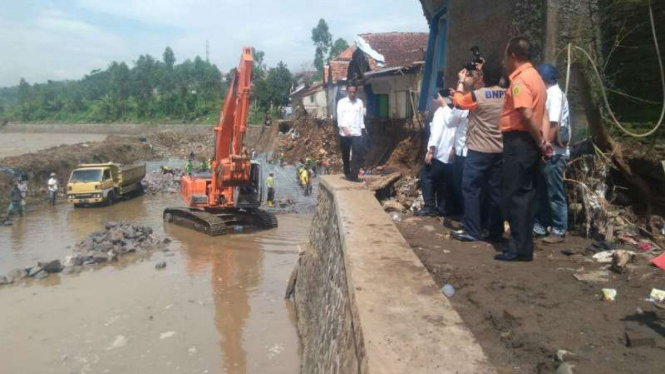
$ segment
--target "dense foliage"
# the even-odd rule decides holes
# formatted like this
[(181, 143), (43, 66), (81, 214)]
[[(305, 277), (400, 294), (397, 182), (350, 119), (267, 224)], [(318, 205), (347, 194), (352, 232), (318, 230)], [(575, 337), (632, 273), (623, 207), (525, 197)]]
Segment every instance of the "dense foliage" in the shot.
[[(218, 120), (219, 111), (227, 90), (228, 80), (215, 65), (198, 57), (176, 64), (175, 53), (167, 46), (160, 61), (149, 55), (140, 55), (131, 68), (125, 62), (113, 62), (104, 70), (94, 70), (80, 80), (64, 81), (49, 81), (31, 85), (22, 78), (16, 87), (0, 88), (0, 117), (15, 121), (126, 122), (170, 121), (177, 122), (214, 122)], [(255, 51), (253, 112), (266, 112), (272, 107), (288, 104), (288, 96), (293, 77), (286, 65), (280, 62), (277, 67), (268, 69), (263, 64), (264, 52)]]

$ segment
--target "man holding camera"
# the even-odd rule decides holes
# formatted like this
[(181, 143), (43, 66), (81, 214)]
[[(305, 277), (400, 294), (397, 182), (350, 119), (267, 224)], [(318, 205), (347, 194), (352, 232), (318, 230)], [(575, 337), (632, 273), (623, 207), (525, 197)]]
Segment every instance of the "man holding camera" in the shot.
[(501, 116), (500, 127), (503, 135), (504, 159), (503, 177), (506, 217), (509, 221), (511, 234), (508, 250), (494, 259), (502, 261), (532, 261), (533, 257), (534, 197), (535, 188), (537, 185), (539, 161), (545, 156), (551, 155), (552, 148), (548, 141), (549, 123), (546, 119), (545, 103), (547, 96), (545, 85), (541, 77), (531, 63), (532, 48), (530, 42), (523, 38), (513, 38), (506, 48), (504, 64), (511, 82)]
[[(464, 199), (464, 216), (462, 221), (463, 231), (451, 233), (454, 238), (461, 241), (475, 241), (482, 240), (483, 222), (488, 222), (489, 241), (500, 241), (503, 235), (502, 190), (503, 145), (499, 122), (504, 103), (506, 90), (499, 86), (502, 75), (502, 68), (498, 62), (491, 60), (475, 66), (475, 74), (464, 69), (460, 72), (457, 90), (451, 90), (454, 105), (459, 108), (470, 110), (469, 125), (466, 144), (468, 149), (462, 181), (462, 191)], [(482, 201), (487, 201), (489, 204), (487, 220), (482, 219)], [(484, 87), (468, 92), (467, 88), (476, 86), (481, 82)]]
[(534, 235), (546, 235), (546, 226), (552, 225), (551, 233), (542, 241), (549, 244), (555, 244), (563, 242), (566, 234), (568, 221), (566, 193), (563, 179), (566, 165), (570, 155), (568, 144), (571, 136), (568, 100), (558, 84), (559, 75), (555, 66), (544, 62), (537, 69), (545, 84), (547, 91), (546, 109), (550, 124), (549, 139), (554, 139), (552, 157), (546, 159), (541, 170), (544, 182), (539, 185), (539, 196), (546, 197), (538, 200), (538, 212), (534, 229)]

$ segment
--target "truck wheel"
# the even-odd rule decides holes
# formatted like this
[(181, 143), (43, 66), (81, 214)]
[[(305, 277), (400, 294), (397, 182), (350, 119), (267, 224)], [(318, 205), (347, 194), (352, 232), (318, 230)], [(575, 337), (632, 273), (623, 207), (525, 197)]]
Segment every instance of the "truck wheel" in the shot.
[(109, 206), (113, 205), (115, 201), (114, 200), (114, 192), (109, 192), (108, 196), (107, 197), (107, 205)]
[(76, 203), (72, 204), (74, 205), (74, 208), (80, 208), (84, 205), (81, 204)]

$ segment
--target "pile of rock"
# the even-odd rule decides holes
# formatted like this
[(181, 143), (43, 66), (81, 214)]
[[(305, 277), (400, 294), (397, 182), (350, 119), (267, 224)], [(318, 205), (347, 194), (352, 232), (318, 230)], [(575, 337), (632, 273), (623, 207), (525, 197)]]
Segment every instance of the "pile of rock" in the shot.
[(160, 170), (156, 170), (146, 175), (142, 182), (143, 185), (146, 192), (154, 194), (157, 193), (179, 193), (180, 181), (185, 172), (179, 169), (172, 169), (167, 172)]
[(168, 244), (171, 240), (167, 238), (161, 239), (154, 236), (152, 228), (147, 226), (135, 226), (125, 222), (108, 222), (103, 230), (97, 231), (91, 234), (86, 238), (77, 243), (75, 247), (75, 254), (65, 257), (64, 261), (56, 260), (44, 263), (39, 262), (33, 267), (15, 269), (4, 276), (0, 275), (0, 285), (9, 284), (27, 278), (43, 279), (54, 273), (77, 273), (85, 266), (100, 264), (116, 261), (119, 257), (136, 252), (146, 252)]

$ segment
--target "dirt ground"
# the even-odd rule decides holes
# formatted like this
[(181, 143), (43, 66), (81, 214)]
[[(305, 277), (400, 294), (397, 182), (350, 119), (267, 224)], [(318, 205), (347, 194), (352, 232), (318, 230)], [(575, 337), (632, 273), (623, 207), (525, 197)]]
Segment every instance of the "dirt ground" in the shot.
[[(640, 373), (665, 373), (665, 311), (646, 301), (652, 288), (665, 289), (665, 272), (640, 259), (627, 274), (617, 274), (608, 269), (606, 264), (598, 264), (583, 250), (593, 242), (576, 236), (569, 236), (566, 243), (555, 245), (544, 245), (537, 239), (536, 259), (530, 263), (503, 263), (492, 260), (501, 248), (485, 243), (462, 243), (449, 238), (449, 229), (442, 226), (439, 219), (410, 217), (398, 222), (397, 226), (440, 287), (448, 283), (455, 287), (456, 293), (450, 300), (480, 343), (488, 356), (501, 373), (554, 373), (558, 365), (553, 358), (558, 350), (563, 349), (579, 355), (580, 361), (575, 363), (575, 373)], [(588, 282), (575, 280), (573, 274), (595, 272), (608, 277), (606, 282)], [(601, 288), (616, 288), (618, 295), (615, 302), (601, 302)], [(647, 339), (646, 346), (627, 348), (626, 334), (634, 338)], [(563, 254), (562, 250), (580, 253), (571, 256)]]

